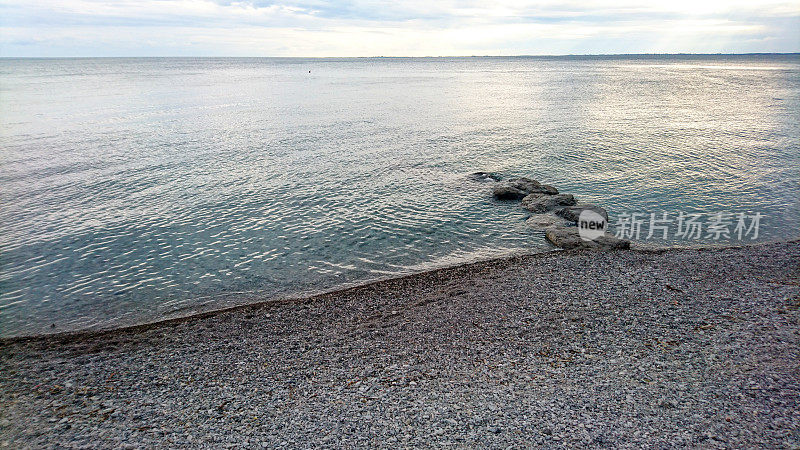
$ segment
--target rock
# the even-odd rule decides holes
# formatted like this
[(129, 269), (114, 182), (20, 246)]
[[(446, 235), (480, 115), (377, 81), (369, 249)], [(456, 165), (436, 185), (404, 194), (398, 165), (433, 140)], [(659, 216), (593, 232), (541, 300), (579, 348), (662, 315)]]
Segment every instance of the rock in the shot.
[(577, 204), (572, 194), (559, 194), (551, 195), (538, 193), (534, 193), (527, 196), (522, 199), (522, 207), (534, 213), (543, 213), (561, 206), (569, 206)]
[(493, 188), (493, 194), (496, 198), (501, 199), (515, 200), (523, 198), (529, 194), (540, 189), (541, 185), (537, 181), (524, 178), (517, 178), (497, 183)]
[(469, 175), (470, 178), (476, 181), (498, 181), (502, 178), (498, 174), (490, 172), (475, 172)]
[(558, 194), (558, 190), (552, 186), (540, 184), (538, 181), (523, 177), (519, 178), (513, 178), (505, 181), (499, 182), (494, 186), (493, 191), (494, 196), (499, 199), (508, 199), (512, 200), (521, 199), (530, 194), (534, 193), (549, 194), (551, 195)]
[(527, 195), (523, 190), (513, 187), (506, 183), (502, 183), (497, 185), (493, 189), (493, 195), (498, 199), (505, 200), (509, 200), (520, 199)]
[(566, 219), (566, 220), (577, 223), (580, 215), (584, 210), (592, 210), (603, 216), (608, 222), (608, 213), (604, 208), (591, 204), (577, 204), (577, 205), (565, 207), (556, 211), (555, 214)]
[(552, 226), (548, 228), (545, 235), (547, 240), (556, 246), (565, 249), (587, 248), (604, 250), (625, 249), (630, 248), (630, 241), (617, 238), (608, 233), (593, 240), (587, 241), (581, 238), (577, 227)]
[(525, 222), (530, 226), (536, 228), (545, 228), (556, 225), (564, 226), (569, 225), (569, 222), (564, 219), (560, 217), (555, 216), (551, 214), (534, 214), (529, 217)]
[(543, 195), (544, 194), (551, 195), (555, 195), (559, 194), (559, 191), (554, 187), (550, 185), (544, 184), (543, 184), (539, 186), (542, 190)]

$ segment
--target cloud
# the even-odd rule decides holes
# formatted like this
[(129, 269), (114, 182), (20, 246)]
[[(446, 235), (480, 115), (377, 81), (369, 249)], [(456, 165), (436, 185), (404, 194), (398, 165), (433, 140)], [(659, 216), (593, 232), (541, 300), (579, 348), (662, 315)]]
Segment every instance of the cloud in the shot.
[(345, 0), (331, 1), (309, 0), (127, 0), (111, 1), (89, 0), (0, 0), (0, 56), (146, 56), (150, 55), (301, 56), (447, 55), (680, 52), (795, 52), (800, 50), (800, 3), (779, 1), (754, 3), (735, 0), (702, 2), (682, 0), (648, 3), (612, 0), (578, 2), (565, 0), (539, 1), (408, 1)]

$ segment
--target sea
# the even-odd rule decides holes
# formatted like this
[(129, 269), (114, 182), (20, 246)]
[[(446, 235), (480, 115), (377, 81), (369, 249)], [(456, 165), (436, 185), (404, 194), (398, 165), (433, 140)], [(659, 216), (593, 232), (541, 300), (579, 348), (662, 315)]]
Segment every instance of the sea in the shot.
[(522, 253), (555, 251), (541, 231), (526, 226), (527, 212), (516, 202), (494, 200), (490, 191), (495, 180), (525, 175), (608, 209), (612, 229), (645, 246), (741, 245), (798, 238), (800, 227), (800, 55), (662, 55), (417, 58), (125, 58), (0, 59), (0, 336), (7, 337), (128, 326), (258, 301), (306, 295), (437, 268)]

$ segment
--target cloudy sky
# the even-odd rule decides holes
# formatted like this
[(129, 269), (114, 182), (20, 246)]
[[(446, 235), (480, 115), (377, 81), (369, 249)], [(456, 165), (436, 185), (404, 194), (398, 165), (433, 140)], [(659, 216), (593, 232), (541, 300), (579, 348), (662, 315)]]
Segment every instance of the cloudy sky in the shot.
[(640, 2), (617, 0), (580, 1), (558, 0), (536, 1), (503, 0), (494, 2), (488, 1), (415, 0), (406, 2), (377, 0), (117, 0), (0, 0), (0, 56), (408, 56), (636, 53), (800, 52), (800, 1), (683, 0)]

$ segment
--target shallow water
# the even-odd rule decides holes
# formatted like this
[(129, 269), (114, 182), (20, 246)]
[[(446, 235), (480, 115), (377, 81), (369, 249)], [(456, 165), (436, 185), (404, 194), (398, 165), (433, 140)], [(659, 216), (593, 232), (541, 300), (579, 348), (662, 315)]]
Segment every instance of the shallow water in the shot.
[[(797, 238), (800, 213), (800, 62), (799, 56), (363, 59), (104, 59), (0, 60), (1, 147), (0, 208), (0, 334), (4, 336), (132, 324), (268, 297), (308, 292), (505, 254), (550, 249), (539, 231), (527, 229), (519, 205), (491, 199), (489, 182), (468, 177), (473, 171), (491, 171), (503, 176), (528, 175), (608, 208), (612, 217), (628, 212), (762, 213), (758, 240)], [(751, 242), (747, 240), (671, 239), (652, 243), (686, 245)]]

